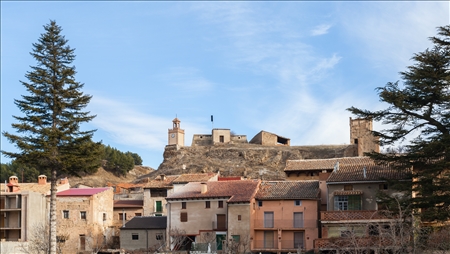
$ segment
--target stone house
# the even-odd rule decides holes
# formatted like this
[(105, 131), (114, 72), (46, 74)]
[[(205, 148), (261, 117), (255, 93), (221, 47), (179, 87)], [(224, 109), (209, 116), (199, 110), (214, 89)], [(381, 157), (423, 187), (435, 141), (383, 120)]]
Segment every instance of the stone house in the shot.
[(313, 250), (313, 241), (319, 237), (319, 228), (318, 224), (319, 210), (318, 211), (320, 196), (319, 181), (311, 180), (303, 181), (266, 181), (262, 182), (256, 195), (256, 205), (253, 210), (252, 236), (253, 238), (251, 248), (252, 252), (277, 253), (297, 252), (297, 250)]
[(288, 138), (283, 137), (276, 134), (265, 131), (261, 131), (253, 137), (250, 141), (249, 143), (253, 144), (257, 144), (265, 146), (278, 146), (276, 145), (290, 146), (290, 139)]
[[(220, 250), (228, 247), (229, 242), (239, 243), (240, 241), (249, 240), (245, 237), (250, 235), (250, 224), (255, 195), (260, 182), (257, 180), (239, 180), (237, 181), (213, 181), (200, 183), (198, 182), (191, 182), (187, 184), (178, 191), (173, 193), (166, 198), (168, 203), (168, 221), (167, 234), (172, 240), (174, 237), (174, 231), (181, 232), (187, 237), (187, 241), (179, 246), (170, 246), (171, 249), (176, 248), (190, 250), (194, 242), (195, 248), (206, 251), (208, 247), (211, 251)], [(244, 245), (249, 246), (249, 242), (247, 242), (237, 247), (242, 249)]]
[(120, 229), (120, 248), (127, 251), (142, 250), (149, 250), (153, 252), (163, 249), (165, 246), (167, 220), (167, 216), (138, 216), (134, 217), (122, 227)]
[(172, 182), (180, 175), (171, 175), (167, 176), (163, 174), (161, 174), (143, 185), (144, 198), (143, 201), (143, 216), (164, 216), (168, 213), (165, 208), (167, 203), (165, 198), (171, 193), (173, 193), (173, 186)]
[(113, 223), (113, 198), (114, 194), (112, 188), (91, 188), (79, 189), (73, 188), (57, 193), (57, 205), (56, 209), (57, 223), (57, 237), (63, 241), (62, 248), (63, 253), (71, 254), (72, 253), (90, 253), (101, 248), (104, 248), (114, 234)]
[(373, 239), (379, 236), (379, 230), (389, 228), (391, 223), (395, 222), (395, 218), (387, 215), (380, 206), (377, 201), (377, 193), (382, 192), (388, 195), (393, 196), (406, 195), (403, 193), (399, 193), (391, 189), (386, 180), (411, 181), (407, 177), (406, 172), (401, 172), (386, 165), (377, 165), (373, 160), (368, 157), (355, 157), (351, 158), (341, 158), (337, 159), (333, 170), (326, 182), (327, 188), (327, 211), (321, 211), (322, 235), (322, 239), (317, 240), (315, 243), (316, 248), (322, 251), (332, 250), (336, 248), (336, 242), (340, 246), (349, 245), (354, 243), (348, 242), (350, 238), (357, 237), (365, 241), (357, 244), (362, 248), (370, 248)]
[(113, 209), (113, 226), (117, 228), (123, 226), (126, 222), (130, 221), (133, 217), (138, 216), (142, 216), (143, 214), (144, 209), (143, 200), (114, 200)]
[[(6, 253), (22, 253), (21, 248), (28, 248), (28, 243), (35, 234), (35, 228), (45, 228), (45, 224), (48, 220), (48, 211), (46, 195), (50, 194), (50, 186), (45, 175), (39, 175), (36, 183), (19, 183), (17, 176), (11, 176), (8, 183), (0, 186), (1, 191), (0, 200), (0, 249)], [(68, 189), (70, 185), (66, 177), (57, 182), (57, 191)]]

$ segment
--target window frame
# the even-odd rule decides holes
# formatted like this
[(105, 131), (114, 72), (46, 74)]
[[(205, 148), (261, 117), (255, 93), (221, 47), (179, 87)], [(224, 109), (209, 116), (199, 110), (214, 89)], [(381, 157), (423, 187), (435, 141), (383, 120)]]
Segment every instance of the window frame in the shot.
[(181, 202), (181, 209), (187, 209), (187, 205), (186, 202)]
[(224, 208), (224, 202), (222, 201), (218, 201), (218, 208)]
[(69, 210), (63, 210), (63, 218), (65, 219), (69, 219), (70, 218), (70, 214)]
[(210, 201), (205, 201), (205, 209), (209, 209), (211, 206), (210, 205)]
[(83, 220), (87, 220), (87, 212), (85, 211), (80, 211), (80, 219)]
[(139, 240), (139, 233), (132, 233), (131, 236), (131, 240), (135, 241), (133, 240)]
[(181, 212), (180, 215), (180, 222), (188, 222), (188, 213), (186, 212)]
[(301, 206), (302, 205), (302, 201), (300, 200), (294, 200), (294, 206)]

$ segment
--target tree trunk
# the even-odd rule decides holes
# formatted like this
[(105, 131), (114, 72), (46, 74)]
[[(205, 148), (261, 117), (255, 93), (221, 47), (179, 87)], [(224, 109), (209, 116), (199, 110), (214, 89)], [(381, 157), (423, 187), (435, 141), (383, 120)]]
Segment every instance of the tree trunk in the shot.
[(57, 190), (56, 185), (57, 180), (56, 175), (56, 170), (54, 169), (52, 170), (51, 183), (51, 189), (50, 208), (50, 212), (49, 243), (49, 253), (52, 254), (57, 254), (56, 237), (56, 226), (57, 228), (56, 221), (56, 194)]

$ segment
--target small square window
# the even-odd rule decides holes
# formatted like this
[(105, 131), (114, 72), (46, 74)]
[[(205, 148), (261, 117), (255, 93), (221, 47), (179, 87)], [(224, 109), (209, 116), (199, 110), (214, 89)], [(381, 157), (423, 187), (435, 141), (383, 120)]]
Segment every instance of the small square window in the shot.
[(86, 211), (81, 211), (80, 213), (80, 217), (82, 220), (86, 220)]
[(163, 234), (161, 233), (156, 233), (156, 240), (163, 240)]
[(218, 201), (218, 208), (223, 208), (223, 201)]
[(182, 202), (182, 208), (180, 209), (186, 209), (186, 202)]
[(263, 201), (258, 201), (258, 206), (261, 207), (263, 206)]
[(68, 210), (64, 210), (63, 213), (63, 218), (65, 219), (69, 219), (69, 211)]
[(295, 200), (295, 206), (301, 206), (301, 200)]
[(205, 201), (205, 208), (210, 208), (210, 201)]
[(119, 220), (126, 220), (126, 213), (119, 213)]
[(242, 220), (241, 219), (241, 215), (238, 215), (238, 221)]
[(139, 240), (139, 234), (136, 233), (132, 233), (132, 240)]

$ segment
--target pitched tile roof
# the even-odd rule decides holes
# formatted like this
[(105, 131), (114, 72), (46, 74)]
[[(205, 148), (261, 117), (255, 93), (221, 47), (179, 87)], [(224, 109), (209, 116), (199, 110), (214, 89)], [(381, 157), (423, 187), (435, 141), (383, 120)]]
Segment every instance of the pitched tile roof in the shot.
[(368, 157), (343, 157), (341, 158), (321, 159), (299, 160), (286, 160), (286, 166), (284, 170), (285, 172), (290, 171), (297, 171), (318, 170), (333, 170), (338, 161), (340, 166), (349, 164), (352, 165), (363, 165), (374, 164), (372, 159)]
[(338, 167), (331, 173), (326, 183), (343, 182), (372, 181), (383, 181), (388, 179), (393, 180), (400, 180), (408, 178), (406, 170), (402, 172), (387, 165), (378, 165), (371, 159), (367, 157), (363, 160), (353, 160), (355, 161), (347, 160), (339, 161)]
[(121, 230), (134, 229), (166, 229), (167, 225), (167, 217), (165, 216), (135, 216), (128, 222), (123, 226), (120, 228)]
[[(256, 193), (259, 184), (259, 180), (240, 180), (236, 181), (212, 181), (204, 183), (195, 182), (191, 182), (187, 184), (181, 188), (176, 192), (171, 194), (166, 198), (167, 200), (186, 199), (216, 198), (229, 198), (228, 201), (229, 203), (238, 202), (249, 202), (253, 198)], [(207, 189), (206, 193), (201, 193), (202, 184), (205, 184)]]
[(111, 190), (113, 189), (108, 187), (106, 188), (73, 188), (63, 191), (57, 193), (57, 196), (92, 196), (94, 195), (111, 189)]
[[(44, 184), (32, 183), (18, 183), (19, 188), (19, 192), (24, 191), (31, 191), (47, 195), (48, 194), (50, 194), (51, 184), (50, 182)], [(70, 187), (69, 183), (65, 183), (67, 184), (57, 184), (57, 191), (59, 191), (62, 189), (69, 189)], [(0, 185), (0, 192), (5, 192), (6, 187), (4, 183)]]
[(142, 208), (143, 206), (143, 200), (114, 200), (114, 208), (123, 208), (138, 207)]
[(159, 176), (155, 177), (155, 178), (147, 183), (143, 184), (143, 188), (173, 188), (173, 184), (172, 184), (175, 179), (179, 177), (179, 175), (166, 175), (165, 177), (164, 175), (164, 180), (161, 180), (161, 176)]
[(183, 174), (173, 181), (174, 184), (186, 183), (193, 182), (205, 182), (216, 176), (216, 173), (199, 173), (197, 174)]
[(318, 199), (320, 191), (319, 188), (319, 181), (315, 181), (311, 180), (312, 181), (268, 181), (262, 182), (256, 195), (256, 199), (261, 200), (286, 199)]

